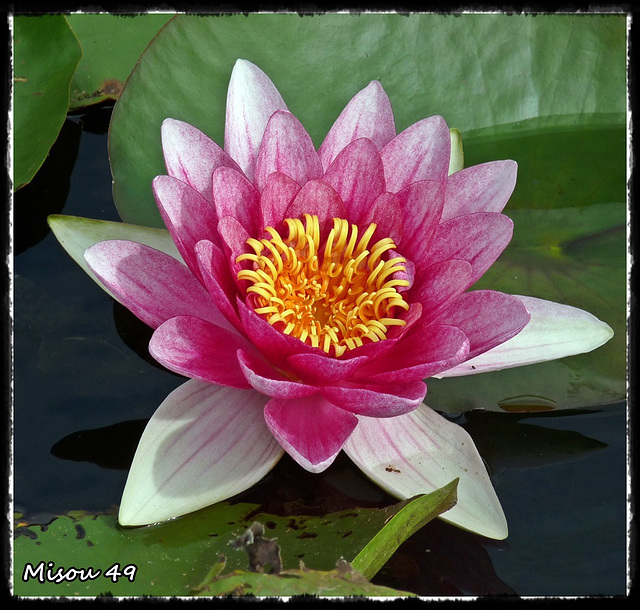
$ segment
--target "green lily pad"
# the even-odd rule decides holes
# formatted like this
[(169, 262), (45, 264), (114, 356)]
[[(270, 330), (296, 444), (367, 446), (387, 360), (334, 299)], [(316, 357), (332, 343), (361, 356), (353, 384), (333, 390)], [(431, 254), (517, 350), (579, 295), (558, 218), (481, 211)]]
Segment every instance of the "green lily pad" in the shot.
[[(182, 518), (154, 526), (139, 528), (124, 528), (118, 525), (115, 516), (78, 513), (58, 517), (45, 527), (19, 522), (15, 526), (14, 559), (14, 589), (17, 596), (142, 595), (188, 595), (205, 581), (221, 555), (225, 557), (228, 570), (247, 570), (248, 556), (230, 545), (256, 520), (263, 524), (270, 537), (278, 538), (284, 569), (297, 569), (301, 559), (312, 570), (332, 571), (340, 558), (354, 562), (354, 568), (370, 579), (381, 566), (381, 557), (388, 557), (416, 530), (455, 503), (457, 480), (442, 489), (381, 509), (360, 508), (317, 516), (279, 516), (262, 513), (256, 504), (222, 502)], [(55, 575), (60, 567), (66, 573), (71, 567), (100, 573), (94, 578), (79, 579), (56, 581)]]
[(16, 190), (30, 182), (46, 158), (61, 129), (68, 111), (70, 84), (74, 73), (82, 54), (80, 46), (65, 17), (60, 15), (48, 15), (35, 17), (22, 15), (15, 18), (13, 75), (14, 113), (14, 189)]
[(130, 73), (147, 45), (172, 16), (171, 14), (144, 14), (138, 15), (84, 14), (79, 13), (67, 15), (68, 22), (78, 38), (83, 50), (83, 57), (72, 80), (70, 105), (70, 109), (77, 109), (108, 100), (114, 100), (118, 98)]
[(379, 80), (391, 98), (398, 130), (432, 114), (442, 114), (451, 126), (466, 131), (554, 115), (554, 123), (561, 126), (573, 125), (577, 113), (595, 123), (613, 114), (623, 116), (626, 110), (626, 20), (624, 15), (595, 16), (577, 15), (410, 15), (317, 15), (313, 16), (252, 14), (224, 16), (176, 16), (160, 31), (132, 73), (115, 108), (109, 138), (116, 204), (123, 220), (137, 224), (162, 226), (149, 186), (154, 176), (165, 172), (160, 145), (160, 125), (167, 116), (192, 123), (219, 143), (223, 142), (226, 93), (233, 64), (240, 57), (257, 63), (270, 77), (318, 146), (331, 125), (350, 98), (372, 80)]

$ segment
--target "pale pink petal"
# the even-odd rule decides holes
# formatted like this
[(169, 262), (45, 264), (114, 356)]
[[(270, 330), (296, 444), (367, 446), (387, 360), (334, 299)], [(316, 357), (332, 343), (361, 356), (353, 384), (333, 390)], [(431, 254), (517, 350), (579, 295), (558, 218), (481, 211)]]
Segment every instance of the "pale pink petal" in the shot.
[(162, 144), (166, 167), (169, 175), (185, 183), (197, 191), (211, 202), (211, 175), (217, 167), (223, 166), (238, 168), (237, 164), (223, 149), (200, 130), (185, 122), (170, 118), (164, 120), (161, 130)]
[(368, 86), (353, 97), (342, 112), (328, 133), (319, 151), (323, 166), (326, 170), (339, 152), (351, 142), (360, 138), (369, 138), (380, 151), (396, 134), (394, 119), (391, 104), (382, 86), (376, 81), (372, 81)]
[(121, 525), (130, 526), (151, 524), (180, 516), (232, 497), (259, 482), (275, 466), (284, 452), (269, 431), (261, 414), (267, 398), (252, 390), (242, 390), (190, 380), (173, 391), (159, 407), (149, 421), (138, 446), (125, 487), (118, 517)]
[(513, 231), (513, 223), (507, 216), (497, 213), (476, 213), (454, 218), (440, 224), (437, 229), (429, 250), (427, 254), (427, 260), (432, 264), (450, 259), (467, 260), (472, 266), (472, 273), (470, 279), (470, 286), (478, 280), (495, 261), (510, 242)]
[(370, 360), (367, 356), (360, 356), (349, 359), (340, 360), (332, 356), (315, 353), (298, 353), (287, 357), (287, 363), (296, 374), (307, 383), (316, 384), (323, 384), (339, 381), (348, 377), (354, 373), (354, 371)]
[(322, 180), (334, 188), (342, 200), (348, 213), (348, 217), (352, 222), (359, 223), (360, 217), (366, 214), (375, 199), (385, 191), (384, 171), (378, 150), (371, 140), (361, 138), (350, 143), (339, 153), (323, 175)]
[(246, 379), (253, 388), (261, 393), (272, 397), (289, 399), (307, 396), (317, 392), (318, 388), (286, 378), (280, 373), (265, 361), (241, 350), (237, 356), (243, 373)]
[(225, 149), (249, 179), (253, 181), (255, 166), (259, 149), (268, 120), (277, 110), (287, 110), (287, 106), (275, 86), (265, 73), (252, 63), (238, 58), (232, 72), (227, 95), (225, 129)]
[(360, 417), (358, 426), (344, 446), (345, 452), (366, 475), (396, 498), (405, 499), (420, 494), (425, 494), (438, 490), (458, 477), (457, 504), (441, 515), (442, 519), (463, 528), (493, 539), (505, 539), (508, 533), (506, 519), (480, 456), (469, 434), (461, 427), (446, 420), (424, 404), (410, 413), (393, 418), (383, 419)]
[(358, 420), (354, 415), (333, 405), (318, 394), (302, 398), (289, 400), (273, 398), (267, 403), (264, 413), (266, 423), (274, 436), (291, 457), (306, 470), (316, 473), (324, 470), (332, 463), (356, 425)]
[(178, 315), (194, 315), (214, 323), (224, 323), (224, 318), (211, 299), (208, 293), (186, 266), (165, 253), (135, 242), (113, 240), (98, 243), (86, 250), (84, 256), (90, 268), (110, 292), (135, 315), (154, 329), (167, 320)]
[(149, 352), (157, 361), (170, 370), (187, 377), (199, 379), (206, 382), (241, 388), (250, 388), (244, 376), (236, 355), (238, 350), (250, 348), (246, 339), (236, 334), (194, 316), (177, 316), (165, 322), (156, 329), (149, 343)]
[(320, 227), (321, 235), (326, 236), (333, 225), (332, 218), (347, 218), (347, 213), (343, 203), (340, 197), (332, 187), (320, 180), (313, 180), (305, 184), (288, 208), (285, 214), (285, 218), (301, 218), (306, 213), (318, 216)]
[(281, 172), (294, 180), (302, 187), (308, 180), (319, 179), (322, 175), (322, 168), (318, 154), (308, 133), (295, 116), (288, 112), (278, 110), (270, 119), (266, 127), (256, 163), (255, 175), (253, 181), (259, 191), (263, 190), (269, 175), (274, 172)]
[(355, 384), (344, 383), (336, 386), (326, 386), (322, 388), (322, 395), (333, 404), (347, 411), (357, 414), (383, 418), (392, 417), (412, 411), (420, 405), (426, 394), (427, 388), (425, 382), (414, 380), (397, 385), (369, 383), (365, 384), (361, 383)]
[(153, 192), (159, 209), (164, 222), (171, 234), (182, 257), (189, 268), (200, 279), (200, 273), (194, 251), (195, 244), (202, 239), (209, 239), (218, 240), (217, 227), (218, 218), (215, 211), (210, 202), (198, 192), (183, 182), (169, 176), (157, 176), (152, 183)]
[(508, 201), (515, 187), (517, 175), (517, 162), (510, 160), (490, 162), (470, 167), (457, 172), (448, 178), (446, 188), (444, 209), (442, 215), (442, 221), (458, 216), (479, 212), (501, 212)]
[(518, 335), (483, 353), (435, 377), (449, 377), (480, 373), (532, 364), (592, 351), (607, 342), (613, 335), (613, 330), (606, 324), (588, 312), (570, 306), (531, 297), (515, 296), (524, 304), (531, 315), (530, 321)]
[(433, 116), (415, 123), (398, 135), (385, 146), (380, 153), (384, 166), (387, 191), (397, 192), (414, 182), (425, 180), (443, 182), (448, 174), (451, 146), (449, 129), (443, 118), (439, 116)]
[(470, 346), (468, 358), (472, 358), (491, 349), (516, 335), (526, 326), (531, 316), (522, 302), (514, 296), (491, 290), (476, 290), (462, 294), (436, 321), (440, 324), (456, 326), (462, 330), (469, 340)]
[(301, 188), (299, 184), (284, 174), (278, 172), (274, 172), (268, 176), (267, 181), (261, 195), (260, 202), (264, 228), (268, 226), (280, 230), (287, 209), (298, 193)]
[(260, 195), (254, 186), (241, 172), (228, 168), (220, 168), (213, 172), (212, 181), (213, 200), (218, 218), (229, 216), (234, 218), (245, 227), (246, 231), (251, 235), (256, 235), (262, 224), (260, 205)]

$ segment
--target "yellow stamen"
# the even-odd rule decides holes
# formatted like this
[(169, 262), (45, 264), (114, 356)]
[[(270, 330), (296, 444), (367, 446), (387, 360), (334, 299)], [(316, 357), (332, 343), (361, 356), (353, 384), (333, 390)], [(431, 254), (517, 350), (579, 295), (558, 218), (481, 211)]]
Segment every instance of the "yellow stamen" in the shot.
[(238, 271), (238, 279), (248, 281), (247, 302), (271, 324), (283, 332), (337, 357), (368, 342), (384, 340), (389, 327), (405, 325), (405, 321), (397, 317), (394, 307), (407, 311), (408, 305), (396, 288), (409, 286), (409, 282), (395, 275), (405, 270), (406, 259), (399, 257), (385, 259), (384, 253), (396, 247), (391, 238), (386, 237), (369, 246), (377, 225), (371, 223), (358, 240), (358, 227), (340, 218), (333, 218), (333, 225), (322, 247), (318, 216), (305, 214), (304, 220), (288, 218), (283, 222), (289, 234), (284, 239), (272, 226), (265, 229), (270, 238), (248, 239), (246, 243), (254, 251), (237, 257), (236, 262), (248, 261), (252, 267)]

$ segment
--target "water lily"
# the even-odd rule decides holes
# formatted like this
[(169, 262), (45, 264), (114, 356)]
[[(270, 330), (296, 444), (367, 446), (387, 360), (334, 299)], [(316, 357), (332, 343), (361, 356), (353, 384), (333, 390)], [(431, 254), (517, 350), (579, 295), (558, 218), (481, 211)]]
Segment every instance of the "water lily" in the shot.
[(65, 248), (112, 295), (155, 330), (148, 350), (166, 368), (190, 378), (167, 397), (152, 417), (140, 441), (123, 495), (118, 519), (125, 525), (148, 524), (179, 516), (233, 496), (260, 481), (286, 452), (304, 469), (316, 473), (325, 470), (342, 450), (374, 481), (400, 499), (429, 492), (459, 477), (458, 503), (441, 518), (494, 539), (507, 536), (506, 518), (470, 435), (425, 405), (426, 378), (469, 374), (543, 361), (594, 349), (612, 337), (611, 328), (588, 313), (566, 305), (489, 290), (469, 290), (499, 256), (512, 238), (512, 222), (502, 211), (514, 189), (517, 167), (513, 160), (497, 161), (462, 169), (459, 139), (440, 116), (425, 118), (397, 134), (390, 102), (380, 83), (374, 81), (353, 97), (335, 122), (318, 151), (269, 78), (249, 61), (237, 60), (228, 89), (224, 148), (189, 123), (167, 117), (160, 129), (167, 173), (153, 180), (154, 195), (168, 231), (59, 216), (50, 218), (51, 226)]

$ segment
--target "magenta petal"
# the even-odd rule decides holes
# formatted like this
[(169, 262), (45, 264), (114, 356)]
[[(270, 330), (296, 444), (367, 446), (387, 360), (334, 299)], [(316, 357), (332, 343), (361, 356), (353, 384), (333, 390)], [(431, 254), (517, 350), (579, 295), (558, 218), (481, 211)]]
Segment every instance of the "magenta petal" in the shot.
[(162, 144), (166, 167), (169, 175), (185, 183), (203, 195), (207, 200), (211, 201), (210, 185), (211, 175), (215, 168), (222, 166), (237, 168), (235, 161), (217, 144), (202, 132), (188, 123), (174, 119), (164, 119), (161, 130)]
[(468, 360), (506, 341), (520, 332), (529, 323), (530, 315), (525, 306), (519, 299), (514, 296), (491, 290), (476, 290), (462, 294), (437, 320), (438, 324), (452, 325), (461, 329), (469, 339), (470, 345)]
[(300, 378), (309, 383), (324, 384), (339, 381), (348, 377), (354, 373), (359, 367), (370, 360), (366, 355), (344, 360), (339, 360), (332, 356), (313, 353), (298, 353), (287, 357), (287, 363), (291, 368)]
[(388, 191), (397, 192), (414, 182), (428, 180), (442, 182), (447, 177), (450, 159), (450, 149), (451, 145), (449, 129), (443, 118), (439, 116), (433, 116), (422, 120), (412, 125), (398, 135), (385, 146), (380, 153), (384, 164), (386, 187)]
[(165, 322), (156, 329), (149, 343), (149, 351), (154, 358), (165, 367), (179, 374), (211, 383), (246, 389), (250, 387), (243, 374), (236, 355), (237, 350), (250, 347), (245, 338), (193, 316), (178, 316)]
[(229, 83), (226, 106), (225, 135), (225, 149), (238, 164), (248, 178), (253, 181), (256, 160), (267, 122), (274, 112), (288, 109), (276, 87), (265, 73), (249, 61), (239, 59), (234, 66)]
[(254, 389), (261, 393), (271, 397), (282, 398), (300, 398), (317, 392), (317, 388), (285, 378), (283, 374), (279, 372), (271, 366), (265, 361), (240, 349), (237, 356), (245, 378)]
[(213, 172), (212, 181), (212, 189), (213, 199), (218, 218), (229, 216), (234, 218), (242, 224), (250, 235), (256, 235), (262, 224), (260, 205), (260, 195), (254, 186), (241, 172), (227, 168), (220, 168)]
[(237, 274), (244, 266), (240, 263), (236, 262), (237, 257), (248, 250), (246, 243), (251, 236), (243, 225), (233, 217), (227, 216), (220, 219), (218, 226), (218, 232), (224, 245), (228, 259), (229, 270), (233, 280), (239, 286), (241, 281), (237, 279)]
[(285, 212), (300, 190), (301, 188), (299, 184), (284, 174), (278, 172), (274, 172), (268, 176), (265, 186), (261, 194), (260, 202), (264, 227), (270, 226), (277, 230), (281, 230), (281, 224), (285, 217)]
[(84, 256), (89, 266), (99, 279), (116, 297), (125, 306), (145, 323), (154, 328), (171, 318), (181, 315), (193, 315), (217, 324), (225, 324), (225, 320), (211, 299), (210, 295), (186, 266), (167, 254), (135, 242), (119, 240), (112, 240), (98, 243), (86, 250)]
[(334, 188), (344, 203), (352, 222), (358, 223), (360, 217), (366, 213), (375, 199), (384, 192), (384, 170), (377, 148), (371, 140), (365, 139), (359, 139), (350, 143), (339, 153), (326, 171), (322, 179)]
[(398, 385), (377, 385), (373, 383), (365, 385), (345, 384), (341, 386), (326, 386), (322, 388), (322, 395), (332, 403), (347, 411), (360, 415), (375, 417), (392, 417), (410, 412), (420, 405), (427, 392), (427, 388), (424, 382), (415, 380)]
[(360, 215), (355, 217), (352, 213), (351, 221), (364, 228), (368, 227), (371, 223), (375, 223), (377, 227), (374, 239), (381, 239), (385, 237), (391, 237), (396, 245), (401, 244), (403, 227), (402, 218), (402, 209), (399, 201), (397, 195), (388, 192), (384, 192), (371, 204), (367, 210), (360, 210)]
[(271, 432), (285, 450), (306, 470), (317, 473), (324, 470), (332, 463), (357, 424), (357, 418), (351, 413), (344, 411), (333, 405), (318, 394), (302, 398), (289, 400), (273, 398), (267, 403), (264, 412), (265, 420)]
[(375, 144), (379, 151), (396, 135), (394, 119), (391, 104), (382, 86), (376, 81), (372, 81), (368, 86), (353, 97), (332, 126), (319, 150), (320, 157), (324, 168), (328, 168), (331, 163), (341, 150), (354, 140), (361, 138), (367, 138)]
[(515, 187), (517, 174), (517, 162), (510, 160), (504, 160), (485, 163), (464, 169), (449, 176), (447, 183), (442, 221), (458, 216), (478, 212), (502, 212)]
[(201, 277), (194, 251), (195, 244), (202, 239), (217, 239), (217, 215), (210, 202), (203, 197), (200, 193), (179, 180), (168, 176), (157, 176), (152, 183), (154, 195), (163, 219), (178, 249), (186, 264), (196, 276)]
[(475, 213), (467, 215), (456, 217), (440, 224), (437, 229), (428, 254), (428, 259), (431, 264), (450, 259), (466, 260), (472, 265), (472, 273), (469, 286), (475, 283), (495, 261), (511, 240), (513, 229), (513, 223), (507, 216), (497, 213)]
[(269, 175), (274, 172), (284, 173), (302, 186), (309, 180), (321, 178), (322, 168), (318, 154), (310, 137), (302, 125), (295, 116), (288, 112), (282, 111), (276, 111), (270, 119), (267, 125), (257, 159), (254, 181), (259, 191), (263, 190)]
[(334, 218), (347, 218), (347, 213), (345, 207), (340, 197), (332, 187), (320, 180), (313, 180), (305, 184), (300, 191), (285, 213), (285, 217), (290, 218), (302, 218), (305, 213), (318, 216), (320, 226), (321, 234), (326, 235), (333, 225), (331, 221)]

